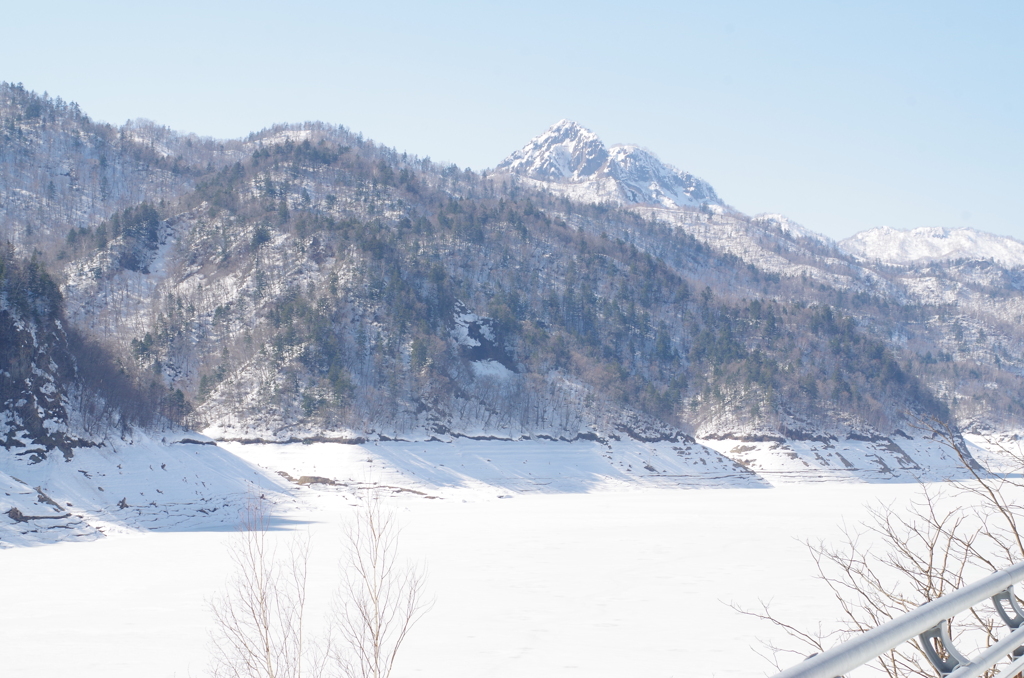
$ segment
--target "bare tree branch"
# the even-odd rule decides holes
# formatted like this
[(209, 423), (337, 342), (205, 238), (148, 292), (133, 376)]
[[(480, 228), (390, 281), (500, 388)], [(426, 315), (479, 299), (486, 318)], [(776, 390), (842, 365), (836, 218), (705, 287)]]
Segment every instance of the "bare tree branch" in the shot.
[(384, 505), (379, 490), (370, 490), (364, 506), (347, 532), (348, 562), (340, 594), (335, 603), (334, 618), (338, 638), (333, 656), (336, 665), (344, 678), (389, 678), (398, 652), (411, 628), (431, 606), (433, 602), (424, 600), (424, 572), (422, 568), (399, 561), (398, 542), (400, 531), (395, 513)]
[(226, 593), (211, 602), (215, 622), (212, 638), (213, 652), (212, 673), (219, 678), (316, 678), (323, 675), (324, 658), (315, 643), (310, 643), (303, 632), (310, 545), (308, 537), (294, 539), (285, 558), (280, 560), (268, 538), (269, 514), (265, 498), (253, 492), (243, 514), (239, 537), (231, 547), (231, 556), (235, 569)]

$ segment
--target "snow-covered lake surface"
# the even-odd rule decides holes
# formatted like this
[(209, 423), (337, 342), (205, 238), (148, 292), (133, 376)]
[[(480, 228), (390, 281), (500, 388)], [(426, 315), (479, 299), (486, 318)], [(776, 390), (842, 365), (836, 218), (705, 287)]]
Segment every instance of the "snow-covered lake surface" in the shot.
[[(422, 459), (400, 472), (389, 462), (396, 445), (226, 445), (269, 479), (279, 472), (336, 479), (341, 485), (296, 485), (275, 495), (276, 539), (283, 550), (296, 533), (311, 535), (313, 549), (311, 622), (321, 619), (333, 588), (343, 526), (352, 517), (359, 487), (370, 481), (405, 490), (389, 496), (404, 526), (401, 546), (407, 557), (426, 563), (433, 608), (409, 637), (394, 676), (442, 678), (554, 676), (764, 676), (771, 669), (751, 648), (771, 630), (729, 608), (728, 601), (751, 607), (771, 599), (777, 613), (800, 622), (828, 621), (837, 615), (829, 593), (813, 579), (813, 564), (800, 540), (838, 537), (841, 525), (864, 519), (868, 501), (905, 503), (920, 490), (914, 483), (815, 482), (766, 487), (681, 489), (667, 485), (587, 476), (569, 483), (571, 459), (553, 463), (566, 476), (553, 488), (531, 482), (539, 466), (512, 480), (484, 482), (479, 469), (460, 481), (459, 465), (495, 463), (507, 443), (480, 443), (454, 452), (443, 469)], [(231, 569), (226, 548), (236, 534), (221, 518), (207, 523), (171, 522), (161, 531), (118, 530), (96, 540), (0, 550), (0, 630), (2, 675), (102, 677), (206, 676), (211, 615), (207, 603), (223, 587)]]

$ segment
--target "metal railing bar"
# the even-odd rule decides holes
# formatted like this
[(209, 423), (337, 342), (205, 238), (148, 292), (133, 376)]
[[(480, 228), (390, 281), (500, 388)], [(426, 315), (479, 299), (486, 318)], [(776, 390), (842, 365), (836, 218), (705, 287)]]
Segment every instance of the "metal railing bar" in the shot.
[(1024, 668), (1024, 657), (1022, 657), (1017, 659), (1007, 666), (1002, 669), (999, 674), (996, 675), (995, 678), (1013, 678), (1021, 672)]
[(901, 616), (889, 621), (824, 652), (806, 660), (777, 674), (774, 678), (835, 678), (874, 659), (904, 642), (912, 639), (961, 612), (999, 593), (1019, 581), (1024, 580), (1024, 562), (1020, 562), (951, 593), (929, 602)]
[(1009, 655), (1024, 643), (1024, 627), (1020, 627), (1004, 638), (998, 641), (972, 659), (969, 664), (959, 667), (945, 678), (977, 678), (1001, 659)]

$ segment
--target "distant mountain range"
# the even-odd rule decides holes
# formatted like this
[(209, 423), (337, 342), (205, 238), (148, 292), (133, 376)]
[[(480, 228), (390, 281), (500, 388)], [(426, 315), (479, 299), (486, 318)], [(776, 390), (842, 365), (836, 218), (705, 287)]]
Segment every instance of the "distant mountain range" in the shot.
[[(43, 321), (3, 296), (0, 305), (12, 337), (32, 336), (28, 326), (59, 322), (91, 342), (129, 380), (112, 393), (63, 367), (51, 380), (73, 410), (74, 394), (90, 389), (95, 418), (118, 426), (188, 426), (222, 440), (452, 439), (457, 437), (715, 442), (725, 454), (746, 444), (806, 443), (808, 456), (841, 439), (873, 440), (888, 469), (926, 467), (927, 446), (915, 448), (916, 460), (897, 462), (893, 446), (920, 421), (949, 421), (964, 430), (1012, 435), (1024, 425), (1024, 278), (1020, 242), (972, 231), (874, 229), (837, 243), (779, 215), (745, 215), (728, 206), (708, 183), (634, 146), (610, 146), (578, 124), (562, 120), (484, 175), (396, 152), (342, 128), (318, 123), (274, 126), (238, 140), (208, 140), (140, 121), (117, 127), (93, 122), (73, 104), (0, 84), (0, 222), (12, 271), (36, 265), (59, 283), (61, 311)], [(47, 422), (26, 420), (8, 417), (0, 436), (52, 451)], [(62, 418), (62, 439), (94, 441), (70, 411)], [(151, 403), (155, 419), (112, 415), (128, 401)], [(10, 402), (20, 402), (22, 386), (9, 384)], [(41, 355), (34, 368), (48, 372)]]
[(1000, 236), (971, 229), (921, 228), (910, 230), (898, 230), (883, 226), (862, 232), (840, 242), (839, 246), (845, 251), (861, 259), (905, 266), (960, 260), (991, 260), (1007, 267), (1024, 266), (1024, 244), (1010, 237)]

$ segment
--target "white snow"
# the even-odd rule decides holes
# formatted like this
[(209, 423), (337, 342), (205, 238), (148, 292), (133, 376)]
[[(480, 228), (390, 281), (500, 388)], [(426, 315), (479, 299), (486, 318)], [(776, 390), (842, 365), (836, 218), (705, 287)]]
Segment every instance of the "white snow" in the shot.
[(348, 445), (325, 443), (294, 445), (224, 443), (224, 447), (267, 468), (286, 471), (293, 476), (314, 475), (328, 477), (343, 483), (360, 483), (370, 474), (382, 481), (432, 495), (457, 498), (465, 491), (482, 491), (486, 494), (579, 492), (650, 487), (677, 488), (722, 487), (758, 488), (768, 484), (733, 461), (702, 445), (666, 442), (648, 443), (626, 440), (608, 444), (583, 439), (572, 442), (549, 440), (477, 440), (458, 437), (451, 442), (385, 442)]
[[(310, 534), (313, 546), (309, 624), (318, 629), (329, 600), (340, 553), (340, 535), (364, 486), (374, 483), (391, 488), (390, 499), (405, 527), (401, 540), (405, 555), (428, 566), (429, 591), (437, 603), (407, 640), (394, 677), (453, 678), (545, 676), (690, 676), (755, 677), (771, 671), (750, 647), (773, 632), (755, 620), (740, 616), (725, 603), (753, 606), (770, 599), (777, 613), (806, 625), (837, 616), (831, 596), (813, 579), (814, 565), (799, 540), (837, 537), (840, 524), (863, 520), (867, 501), (908, 502), (919, 489), (914, 483), (791, 483), (768, 489), (678, 489), (651, 474), (591, 475), (609, 467), (598, 443), (459, 441), (453, 444), (371, 443), (363, 445), (225, 445), (240, 457), (226, 466), (258, 471), (262, 478), (320, 476), (338, 484), (291, 484), (287, 492), (269, 495), (275, 506), (274, 542), (284, 550), (294, 534)], [(225, 549), (234, 535), (220, 519), (204, 524), (164, 524), (159, 532), (123, 531), (98, 541), (0, 550), (4, 575), (0, 580), (0, 636), (5, 639), (3, 666), (5, 675), (101, 677), (204, 675), (211, 615), (206, 603), (222, 588), (231, 568)], [(671, 446), (635, 444), (620, 460), (633, 465), (667, 463)], [(546, 466), (548, 485), (537, 483)]]
[(925, 262), (961, 259), (991, 259), (1003, 265), (1012, 267), (1024, 264), (1024, 244), (1010, 237), (1000, 236), (967, 228), (952, 229), (942, 228), (919, 228), (911, 230), (899, 230), (884, 226), (859, 233), (839, 243), (840, 248), (864, 260), (877, 260), (885, 263), (906, 265)]
[(495, 342), (496, 337), (493, 326), (493, 320), (468, 311), (463, 304), (459, 301), (454, 318), (454, 326), (451, 332), (452, 338), (461, 346), (473, 347), (480, 346), (481, 342), (472, 335), (471, 326), (476, 329), (483, 338), (490, 342)]
[(481, 360), (479, 361), (471, 361), (470, 365), (475, 377), (479, 378), (483, 377), (504, 380), (513, 375), (513, 372), (499, 362), (492, 360)]
[(477, 315), (472, 313), (460, 313), (455, 316), (455, 325), (452, 331), (452, 336), (460, 346), (474, 347), (480, 346), (480, 342), (471, 336), (469, 330), (469, 326), (478, 322), (479, 319)]

